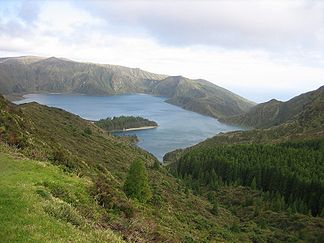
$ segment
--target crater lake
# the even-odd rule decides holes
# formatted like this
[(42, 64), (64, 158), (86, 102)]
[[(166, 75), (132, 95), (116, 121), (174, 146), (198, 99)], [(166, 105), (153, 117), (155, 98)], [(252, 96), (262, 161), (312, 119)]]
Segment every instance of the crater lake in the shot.
[(76, 114), (85, 119), (92, 120), (98, 120), (104, 118), (124, 115), (125, 116), (140, 116), (154, 121), (158, 123), (158, 127), (153, 129), (141, 130), (118, 133), (117, 135), (135, 135), (139, 138), (138, 146), (155, 155), (161, 162), (165, 153), (172, 151), (176, 149), (188, 147), (198, 143), (221, 132), (226, 132), (236, 130), (240, 130), (240, 128), (220, 123), (219, 121), (211, 117), (205, 116), (191, 111), (185, 110), (177, 106), (167, 103), (165, 97), (159, 97), (143, 94), (137, 94), (106, 96), (72, 95), (58, 94), (29, 94), (24, 96), (24, 99), (14, 102), (20, 104), (34, 101), (40, 104), (63, 109), (72, 113)]

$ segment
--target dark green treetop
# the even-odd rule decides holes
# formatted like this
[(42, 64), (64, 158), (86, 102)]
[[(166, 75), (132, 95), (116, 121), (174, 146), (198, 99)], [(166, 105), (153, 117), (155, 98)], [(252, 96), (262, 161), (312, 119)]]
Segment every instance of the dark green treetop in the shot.
[(135, 198), (141, 202), (146, 202), (152, 197), (152, 193), (149, 185), (147, 173), (144, 163), (140, 160), (136, 160), (131, 164), (124, 186), (124, 191), (125, 193), (128, 197)]

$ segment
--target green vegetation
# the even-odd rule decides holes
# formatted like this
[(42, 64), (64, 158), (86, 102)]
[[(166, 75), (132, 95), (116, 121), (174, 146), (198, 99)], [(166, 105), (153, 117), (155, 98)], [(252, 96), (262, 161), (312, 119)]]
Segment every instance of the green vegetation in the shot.
[(145, 202), (152, 198), (152, 193), (148, 182), (148, 178), (146, 169), (144, 163), (139, 160), (135, 160), (131, 165), (128, 174), (123, 188), (127, 196), (138, 199), (141, 202)]
[(203, 143), (177, 154), (180, 158), (176, 162), (169, 165), (174, 174), (179, 178), (196, 194), (208, 198), (212, 205), (210, 212), (216, 216), (221, 212), (220, 207), (229, 210), (231, 216), (237, 217), (239, 221), (234, 222), (230, 227), (231, 232), (235, 232), (239, 235), (244, 232), (249, 235), (249, 241), (260, 242), (319, 242), (324, 236), (324, 219), (322, 215), (324, 189), (323, 178), (324, 169), (323, 164), (323, 139), (275, 144), (240, 144), (234, 145)]
[[(163, 157), (170, 170), (198, 195), (206, 196), (213, 205), (212, 212), (217, 212), (217, 205), (224, 207), (241, 221), (230, 226), (231, 232), (249, 232), (251, 241), (258, 242), (320, 242), (324, 237), (323, 225), (324, 187), (323, 181), (324, 169), (324, 137), (324, 90), (322, 86), (319, 90), (296, 97), (286, 104), (272, 100), (269, 104), (257, 106), (248, 113), (238, 117), (245, 121), (247, 126), (271, 126), (270, 128), (224, 133), (218, 135), (192, 147), (171, 152)], [(255, 124), (245, 120), (250, 115)]]
[(111, 132), (114, 131), (122, 131), (126, 129), (134, 128), (149, 127), (157, 127), (158, 125), (157, 123), (141, 117), (127, 116), (121, 116), (119, 117), (115, 117), (111, 118), (101, 119), (99, 121), (95, 121), (95, 124), (101, 128)]
[(95, 202), (88, 192), (92, 184), (87, 179), (63, 172), (59, 167), (53, 166), (48, 163), (29, 160), (21, 158), (19, 154), (7, 155), (3, 154), (3, 145), (0, 145), (2, 152), (0, 152), (0, 235), (1, 242), (71, 242), (123, 242), (121, 237), (108, 228), (99, 228), (89, 222), (89, 214), (97, 218), (100, 214), (101, 209)]
[(296, 211), (307, 214), (310, 210), (314, 216), (319, 215), (324, 206), (324, 180), (323, 176), (324, 172), (324, 139), (304, 142), (287, 143), (275, 145), (230, 145), (216, 146), (212, 148), (204, 148), (194, 149), (187, 153), (178, 161), (177, 168), (177, 174), (185, 179), (190, 178), (212, 188), (217, 184), (230, 183), (234, 183), (238, 185), (249, 186), (254, 190), (259, 189), (270, 193), (271, 197), (280, 200), (284, 199), (280, 208), (286, 208), (291, 207)]
[(152, 91), (153, 94), (165, 96), (169, 98), (167, 102), (198, 113), (218, 118), (223, 118), (240, 114), (247, 111), (256, 104), (243, 98), (227, 90), (202, 79), (194, 80), (179, 76), (170, 76), (159, 82), (156, 85)]

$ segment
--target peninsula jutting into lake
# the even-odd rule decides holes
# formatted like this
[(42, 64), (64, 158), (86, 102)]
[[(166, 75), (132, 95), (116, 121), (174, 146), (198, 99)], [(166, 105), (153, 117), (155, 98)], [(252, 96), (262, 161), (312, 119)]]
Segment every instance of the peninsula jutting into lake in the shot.
[(96, 125), (110, 132), (132, 131), (141, 130), (152, 129), (158, 127), (158, 124), (154, 121), (149, 120), (142, 117), (136, 116), (138, 117), (132, 116), (118, 116), (120, 117), (116, 117), (101, 119), (99, 120), (94, 122)]

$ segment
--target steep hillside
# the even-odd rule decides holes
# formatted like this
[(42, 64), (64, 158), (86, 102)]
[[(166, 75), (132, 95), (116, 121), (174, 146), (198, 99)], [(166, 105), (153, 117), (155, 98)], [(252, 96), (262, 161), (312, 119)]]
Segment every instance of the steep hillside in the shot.
[(70, 60), (55, 58), (20, 57), (16, 58), (0, 58), (0, 92), (6, 95), (47, 92), (72, 93), (82, 93), (92, 95), (109, 95), (129, 93), (144, 93), (167, 97), (169, 102), (187, 109), (217, 118), (221, 118), (240, 114), (247, 111), (255, 104), (245, 99), (207, 81), (201, 80), (192, 80), (180, 76), (172, 77), (151, 73), (135, 68), (130, 68), (119, 66), (75, 62)]
[(76, 62), (66, 59), (62, 59), (53, 57), (47, 58), (39, 58), (39, 60), (31, 62), (25, 62), (31, 58), (26, 57), (22, 58), (12, 58), (2, 59), (0, 63), (0, 91), (4, 94), (34, 92), (60, 92), (73, 93), (96, 94), (104, 94), (108, 95), (133, 92), (144, 92), (146, 88), (146, 80), (161, 80), (167, 76), (154, 74), (137, 69), (133, 69), (119, 66), (109, 65), (103, 65), (88, 63), (82, 63)]
[(172, 104), (177, 105), (189, 110), (206, 115), (218, 118), (231, 116), (234, 114), (239, 114), (250, 109), (253, 103), (229, 91), (204, 80), (191, 80), (181, 76), (176, 76), (174, 77), (169, 77), (159, 82), (157, 86), (153, 89), (153, 93), (159, 95), (170, 97), (167, 101)]
[(226, 118), (221, 121), (233, 124), (247, 127), (262, 128), (267, 128), (273, 126), (279, 125), (290, 120), (293, 120), (295, 116), (303, 112), (306, 108), (309, 109), (313, 106), (318, 106), (319, 104), (323, 105), (324, 95), (324, 85), (317, 90), (306, 93), (293, 98), (287, 102), (283, 102), (275, 100), (274, 99), (264, 103), (259, 104), (252, 108), (248, 112), (244, 114)]

